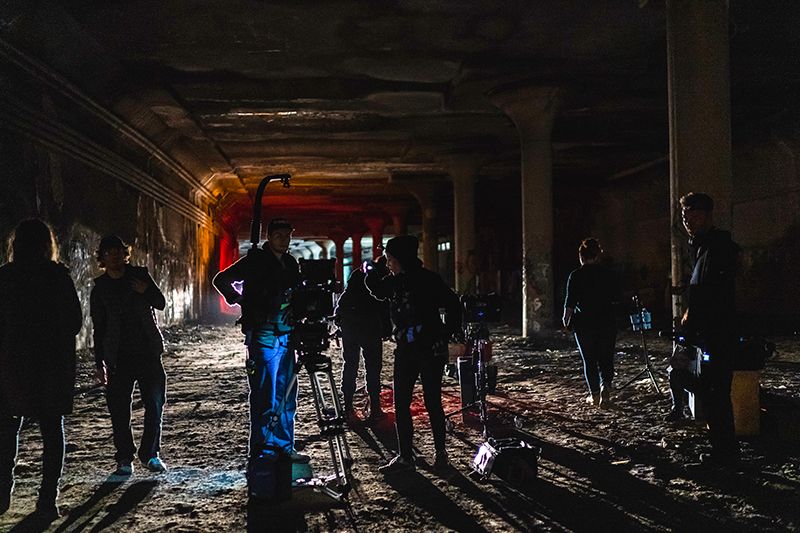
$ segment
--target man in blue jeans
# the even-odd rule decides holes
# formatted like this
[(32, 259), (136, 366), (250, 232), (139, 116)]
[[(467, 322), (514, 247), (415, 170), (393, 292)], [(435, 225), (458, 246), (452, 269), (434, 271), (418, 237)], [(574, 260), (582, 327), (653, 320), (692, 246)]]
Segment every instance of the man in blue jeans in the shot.
[[(292, 327), (288, 320), (291, 291), (299, 284), (299, 270), (297, 260), (287, 253), (294, 227), (284, 218), (275, 218), (268, 225), (268, 239), (262, 248), (253, 247), (248, 254), (215, 276), (212, 283), (230, 305), (240, 305), (242, 310), (241, 323), (248, 351), (248, 370), (250, 390), (250, 443), (248, 472), (255, 473), (264, 459), (288, 456), (295, 462), (308, 462), (308, 457), (294, 451), (294, 418), (297, 401), (297, 382), (293, 379), (295, 372), (295, 356), (290, 337)], [(235, 287), (241, 285), (241, 292)]]

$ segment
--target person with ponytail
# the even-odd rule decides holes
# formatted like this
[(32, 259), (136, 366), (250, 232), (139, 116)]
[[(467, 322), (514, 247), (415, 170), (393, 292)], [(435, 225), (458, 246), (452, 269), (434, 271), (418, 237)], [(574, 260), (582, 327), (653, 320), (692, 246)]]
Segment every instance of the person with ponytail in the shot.
[(616, 329), (613, 308), (613, 301), (617, 285), (612, 272), (601, 261), (603, 251), (598, 240), (593, 238), (586, 238), (581, 243), (578, 249), (579, 268), (571, 272), (568, 279), (563, 316), (563, 325), (574, 333), (583, 362), (585, 379), (590, 393), (586, 398), (586, 403), (603, 408), (611, 407), (611, 394), (614, 375), (614, 353), (616, 338)]

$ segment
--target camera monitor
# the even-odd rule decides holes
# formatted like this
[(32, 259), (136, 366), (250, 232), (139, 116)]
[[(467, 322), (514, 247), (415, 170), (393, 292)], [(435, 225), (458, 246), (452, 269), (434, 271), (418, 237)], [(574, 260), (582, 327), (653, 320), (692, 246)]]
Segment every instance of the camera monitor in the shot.
[(489, 294), (487, 295), (464, 295), (461, 299), (464, 310), (464, 322), (468, 323), (489, 322), (501, 322), (502, 306), (500, 295), (494, 294)]
[(299, 259), (300, 278), (307, 285), (326, 285), (334, 283), (336, 279), (335, 271), (336, 259), (325, 259), (311, 260)]

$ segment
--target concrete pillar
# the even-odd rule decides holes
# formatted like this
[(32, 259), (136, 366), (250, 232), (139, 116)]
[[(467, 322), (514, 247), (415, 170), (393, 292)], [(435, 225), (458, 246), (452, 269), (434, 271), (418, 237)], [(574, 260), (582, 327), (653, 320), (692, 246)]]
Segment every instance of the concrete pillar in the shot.
[[(728, 0), (667, 0), (667, 20), (668, 91), (670, 140), (671, 274), (673, 286), (683, 285), (686, 237), (683, 229), (678, 199), (688, 192), (705, 192), (714, 198), (714, 221), (717, 226), (730, 230), (732, 223), (732, 173), (731, 150), (729, 17)], [(682, 294), (674, 294), (672, 301), (673, 320), (679, 320), (683, 312)]]
[(436, 208), (434, 194), (434, 185), (429, 182), (420, 182), (422, 183), (405, 184), (410, 193), (415, 196), (421, 207), (422, 215), (422, 258), (424, 266), (431, 271), (438, 272), (438, 237), (436, 223)]
[(395, 236), (400, 235), (406, 235), (408, 231), (407, 227), (408, 207), (389, 207), (387, 210), (391, 217), (393, 229)]
[(336, 279), (342, 284), (344, 281), (344, 245), (347, 235), (343, 232), (336, 232), (329, 235), (335, 247), (335, 258), (336, 256), (335, 271)]
[(489, 98), (513, 120), (521, 137), (522, 203), (522, 246), (523, 336), (528, 337), (532, 336), (543, 327), (552, 327), (555, 320), (554, 290), (552, 268), (553, 226), (552, 161), (551, 131), (554, 120), (560, 104), (560, 90), (556, 87), (526, 86), (509, 86), (496, 89), (489, 94)]
[(352, 258), (353, 268), (356, 269), (361, 263), (362, 251), (361, 240), (363, 235), (360, 233), (353, 233), (351, 238), (352, 240)]
[(303, 259), (308, 260), (313, 259), (314, 257), (314, 253), (307, 247), (309, 246), (303, 246), (301, 247), (295, 248), (295, 253), (301, 255)]
[(483, 159), (462, 155), (455, 155), (444, 158), (444, 162), (453, 183), (454, 200), (455, 274), (456, 292), (463, 293), (477, 273), (469, 270), (474, 266), (475, 261), (469, 262), (468, 257), (469, 253), (477, 254), (475, 232), (475, 184), (480, 168), (483, 163)]
[(320, 248), (319, 252), (315, 255), (315, 259), (330, 259), (330, 249), (332, 245), (332, 241), (325, 239), (321, 240), (316, 240), (315, 242)]
[(364, 222), (370, 232), (372, 239), (372, 254), (373, 260), (377, 258), (383, 253), (378, 247), (382, 245), (383, 237), (383, 231), (386, 224), (385, 217), (377, 215), (369, 216), (364, 217)]

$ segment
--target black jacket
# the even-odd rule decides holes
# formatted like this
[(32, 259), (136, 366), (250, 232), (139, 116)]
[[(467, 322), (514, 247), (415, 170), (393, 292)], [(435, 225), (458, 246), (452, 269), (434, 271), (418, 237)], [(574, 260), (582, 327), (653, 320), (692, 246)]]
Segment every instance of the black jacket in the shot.
[(96, 365), (100, 367), (104, 361), (111, 367), (118, 363), (121, 349), (122, 327), (122, 313), (131, 313), (138, 319), (141, 330), (144, 336), (136, 346), (127, 346), (122, 349), (140, 353), (145, 353), (154, 358), (160, 357), (164, 350), (163, 338), (156, 324), (154, 309), (163, 310), (166, 305), (165, 298), (150, 275), (146, 267), (126, 265), (122, 283), (130, 283), (129, 278), (136, 278), (146, 282), (148, 286), (143, 295), (127, 287), (122, 291), (115, 290), (115, 281), (106, 272), (94, 280), (95, 285), (90, 293), (90, 312), (94, 329), (93, 336)]
[[(389, 300), (391, 317), (394, 328), (393, 335), (399, 346), (414, 345), (424, 349), (447, 340), (452, 334), (460, 331), (462, 319), (461, 307), (457, 296), (444, 282), (438, 274), (424, 268), (420, 265), (409, 268), (404, 272), (397, 275), (380, 276), (372, 271), (366, 277), (365, 283), (374, 297), (380, 300)], [(445, 312), (445, 321), (443, 324), (439, 312), (442, 307)]]
[(360, 270), (354, 270), (350, 276), (344, 291), (338, 300), (334, 314), (336, 322), (346, 331), (358, 327), (364, 334), (382, 337), (388, 334), (391, 328), (388, 304), (373, 297), (365, 284), (365, 274)]
[(613, 272), (603, 264), (585, 264), (570, 273), (567, 283), (565, 302), (565, 307), (570, 307), (574, 309), (572, 325), (576, 331), (595, 329), (615, 329), (615, 319), (613, 303), (617, 294), (617, 283)]
[(82, 325), (82, 312), (74, 285), (65, 265), (47, 261), (31, 264), (9, 263), (0, 267), (0, 414), (18, 416), (64, 415), (72, 411), (75, 377), (75, 338)]
[(697, 237), (690, 242), (692, 265), (692, 272), (688, 290), (688, 313), (686, 326), (689, 334), (707, 343), (715, 344), (735, 337), (736, 320), (735, 297), (735, 279), (740, 249), (738, 245), (732, 241), (730, 233), (713, 227), (705, 234)]
[[(239, 303), (242, 310), (241, 323), (243, 332), (271, 324), (285, 324), (285, 317), (281, 317), (281, 307), (287, 300), (291, 290), (299, 283), (299, 267), (296, 259), (289, 254), (283, 254), (279, 260), (271, 250), (267, 249), (252, 248), (248, 254), (215, 276), (212, 283), (230, 305)], [(233, 282), (243, 282), (241, 297), (233, 287)]]

